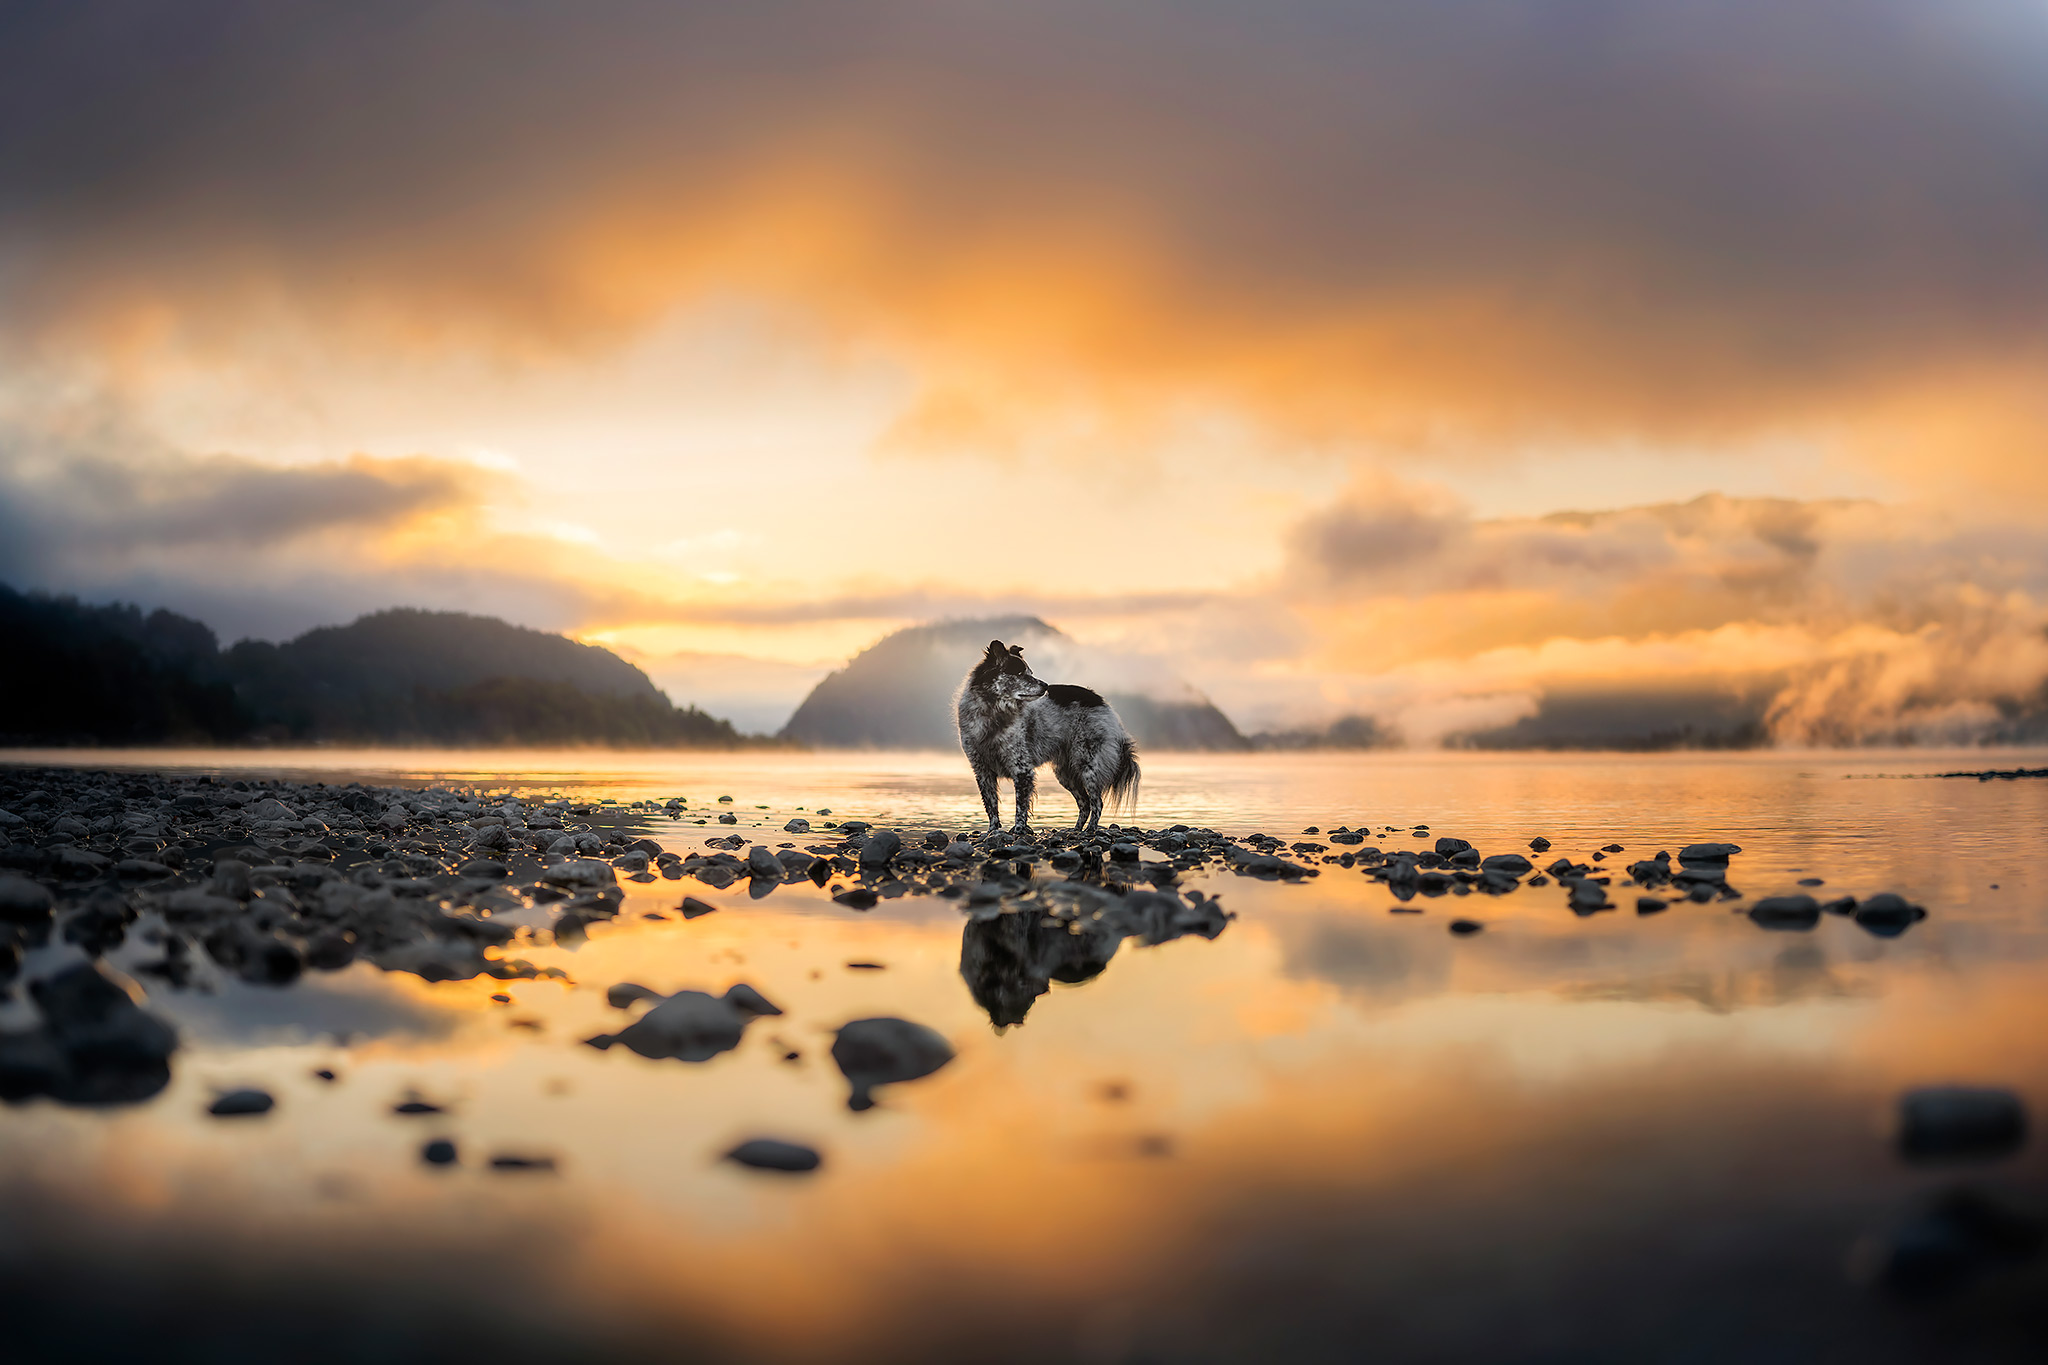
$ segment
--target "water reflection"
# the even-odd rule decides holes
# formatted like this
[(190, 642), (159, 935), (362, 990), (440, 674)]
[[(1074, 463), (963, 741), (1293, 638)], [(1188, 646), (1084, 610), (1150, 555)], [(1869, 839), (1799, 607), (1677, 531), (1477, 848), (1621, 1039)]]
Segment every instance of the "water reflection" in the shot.
[[(2048, 805), (2021, 784), (1972, 784), (1952, 798), (1772, 762), (1611, 765), (1272, 766), (1258, 779), (1293, 804), (1421, 818), (1494, 851), (1546, 834), (1617, 908), (1579, 917), (1557, 883), (1491, 894), (1447, 880), (1390, 916), (1399, 889), (1287, 843), (1284, 857), (1318, 875), (1268, 881), (1211, 862), (1161, 889), (1125, 868), (1126, 894), (1070, 889), (1045, 860), (994, 900), (921, 893), (903, 877), (833, 871), (841, 886), (903, 886), (857, 912), (805, 877), (730, 885), (621, 873), (615, 901), (586, 889), (437, 909), (515, 929), (479, 961), (526, 960), (532, 978), (430, 979), (377, 947), (283, 987), (251, 984), (230, 946), (194, 951), (187, 990), (136, 970), (167, 955), (146, 913), (102, 952), (180, 1032), (173, 1070), (152, 1099), (111, 1111), (29, 1102), (0, 1111), (10, 1235), (0, 1246), (24, 1357), (136, 1353), (166, 1329), (229, 1353), (343, 1360), (368, 1353), (718, 1360), (1457, 1360), (1706, 1358), (2029, 1359), (2041, 1348), (2048, 1273), (2022, 1246), (2048, 1193), (2040, 1139), (2002, 1140), (1967, 1168), (1908, 1164), (1893, 1125), (1901, 1094), (1946, 1084), (2012, 1092), (2031, 1119), (2048, 1111), (2048, 933), (2032, 851)], [(908, 829), (959, 828), (950, 770), (907, 765), (864, 805), (877, 779), (795, 768), (641, 774), (610, 794), (737, 791), (747, 826), (699, 828), (655, 810), (617, 822), (676, 854), (729, 827), (772, 849), (801, 805)], [(1791, 933), (1753, 923), (1754, 900), (1672, 894), (1664, 914), (1636, 915), (1625, 856), (1713, 835), (1743, 845), (1731, 865), (1749, 893), (1794, 896), (1809, 875), (1863, 906), (1893, 887), (1930, 914), (1889, 939), (1827, 910)], [(742, 983), (782, 1012), (689, 1064), (581, 1042), (630, 1030), (660, 1004), (606, 999), (627, 982), (722, 1002)], [(906, 1084), (857, 1062), (877, 1105), (851, 1113), (840, 1030), (879, 1019), (927, 1029), (951, 1059)], [(1319, 824), (1274, 805), (1220, 809), (1255, 773), (1163, 762), (1149, 802), (1193, 790), (1234, 837)], [(25, 935), (24, 983), (85, 955), (68, 900), (42, 940)], [(819, 1153), (819, 1167), (796, 1180), (724, 1159), (760, 1138)], [(206, 1113), (221, 1088), (249, 1085), (276, 1096), (274, 1111), (230, 1120)], [(0, 1025), (17, 1032), (40, 1017), (19, 984)], [(393, 894), (370, 917), (421, 915), (431, 898)], [(491, 1165), (495, 1155), (553, 1160), (553, 1177)], [(391, 1105), (416, 1090), (444, 1112), (399, 1116)], [(537, 864), (477, 895), (506, 896), (540, 875)], [(1453, 938), (1454, 914), (1485, 920), (1485, 934)], [(455, 1161), (422, 1160), (431, 1139), (451, 1142)], [(1903, 1310), (1883, 1298), (1886, 1283), (1920, 1294)]]
[(998, 1031), (1022, 1023), (1038, 998), (1050, 990), (1052, 981), (1075, 985), (1100, 975), (1117, 952), (1125, 935), (1102, 921), (1071, 923), (1014, 913), (968, 920), (962, 930), (959, 969), (971, 995)]

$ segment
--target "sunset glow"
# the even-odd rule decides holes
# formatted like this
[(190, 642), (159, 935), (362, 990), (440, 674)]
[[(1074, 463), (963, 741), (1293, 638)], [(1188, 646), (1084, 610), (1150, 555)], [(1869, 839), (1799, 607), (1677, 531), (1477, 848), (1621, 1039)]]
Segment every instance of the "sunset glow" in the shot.
[(172, 607), (235, 637), (276, 638), (394, 604), (473, 610), (607, 644), (644, 666), (675, 698), (771, 731), (823, 672), (896, 627), (941, 617), (1027, 611), (1106, 652), (1149, 660), (1214, 697), (1247, 732), (1370, 715), (1413, 745), (1528, 716), (1572, 689), (1757, 698), (1777, 743), (1996, 739), (2041, 709), (2048, 664), (2048, 459), (2042, 458), (2048, 203), (2039, 197), (2048, 13), (2033, 3), (1648, 3), (1221, 7), (1194, 25), (1174, 5), (586, 7), (437, 6), (401, 24), (370, 10), (220, 3), (134, 6), (119, 43), (104, 18), (50, 6), (3, 21), (9, 139), (0, 154), (0, 577), (17, 586)]

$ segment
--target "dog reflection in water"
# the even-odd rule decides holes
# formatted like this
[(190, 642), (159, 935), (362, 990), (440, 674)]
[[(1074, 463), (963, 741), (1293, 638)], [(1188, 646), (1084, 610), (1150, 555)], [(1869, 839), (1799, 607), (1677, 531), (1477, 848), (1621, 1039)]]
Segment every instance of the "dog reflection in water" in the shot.
[(1103, 921), (1085, 921), (1079, 934), (1069, 930), (1065, 922), (1047, 926), (1040, 915), (1026, 911), (967, 921), (963, 934), (960, 969), (972, 996), (998, 1030), (1022, 1023), (1037, 998), (1048, 991), (1053, 980), (1075, 985), (1098, 976), (1117, 952), (1124, 934)]
[(1082, 913), (1049, 917), (1041, 904), (972, 915), (964, 926), (959, 970), (972, 996), (998, 1030), (1022, 1023), (1037, 998), (1049, 991), (1053, 982), (1080, 984), (1101, 974), (1126, 938), (1135, 938), (1141, 946), (1152, 947), (1191, 935), (1212, 941), (1224, 931), (1231, 918), (1218, 901), (1195, 890), (1185, 898), (1175, 893), (1132, 888), (1121, 891), (1092, 887), (1076, 890), (1070, 897)]

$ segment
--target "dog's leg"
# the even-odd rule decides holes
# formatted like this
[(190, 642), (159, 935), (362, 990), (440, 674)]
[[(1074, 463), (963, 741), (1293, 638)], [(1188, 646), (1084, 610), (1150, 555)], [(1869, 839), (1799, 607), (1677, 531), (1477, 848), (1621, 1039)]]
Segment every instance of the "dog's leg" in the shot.
[(973, 764), (973, 771), (984, 806), (990, 834), (1001, 828), (999, 800), (998, 775), (993, 767), (978, 762)]
[(1085, 825), (1088, 801), (1084, 782), (1063, 762), (1055, 767), (1055, 775), (1060, 784), (1065, 788), (1075, 801), (1077, 806), (1077, 817), (1074, 827), (1077, 831)]
[(1013, 827), (1013, 833), (1029, 833), (1029, 818), (1033, 803), (1035, 776), (1031, 769), (1026, 768), (1012, 775), (1016, 799), (1016, 818)]

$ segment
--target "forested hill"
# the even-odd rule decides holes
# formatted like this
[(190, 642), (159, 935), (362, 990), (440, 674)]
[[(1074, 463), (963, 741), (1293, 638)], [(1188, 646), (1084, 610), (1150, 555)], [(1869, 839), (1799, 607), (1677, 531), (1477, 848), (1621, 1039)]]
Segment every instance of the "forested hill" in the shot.
[(345, 626), (319, 628), (281, 645), (246, 640), (223, 652), (205, 624), (161, 610), (146, 614), (133, 605), (89, 606), (67, 597), (22, 594), (0, 585), (0, 638), (8, 642), (6, 667), (0, 669), (0, 744), (314, 743), (477, 745), (596, 744), (618, 747), (728, 747), (748, 742), (727, 723), (691, 707), (675, 708), (643, 672), (608, 650), (486, 617), (395, 608)]
[[(1009, 616), (925, 624), (892, 633), (819, 682), (782, 730), (782, 738), (821, 748), (957, 749), (953, 697), (967, 669), (975, 663), (991, 638), (1023, 645), (1035, 669), (1049, 681), (1098, 682), (1094, 677), (1064, 674), (1060, 661), (1087, 658), (1062, 631), (1033, 616)], [(1102, 690), (1142, 748), (1150, 749), (1239, 750), (1249, 743), (1209, 700), (1184, 683), (1164, 698), (1104, 686)]]

